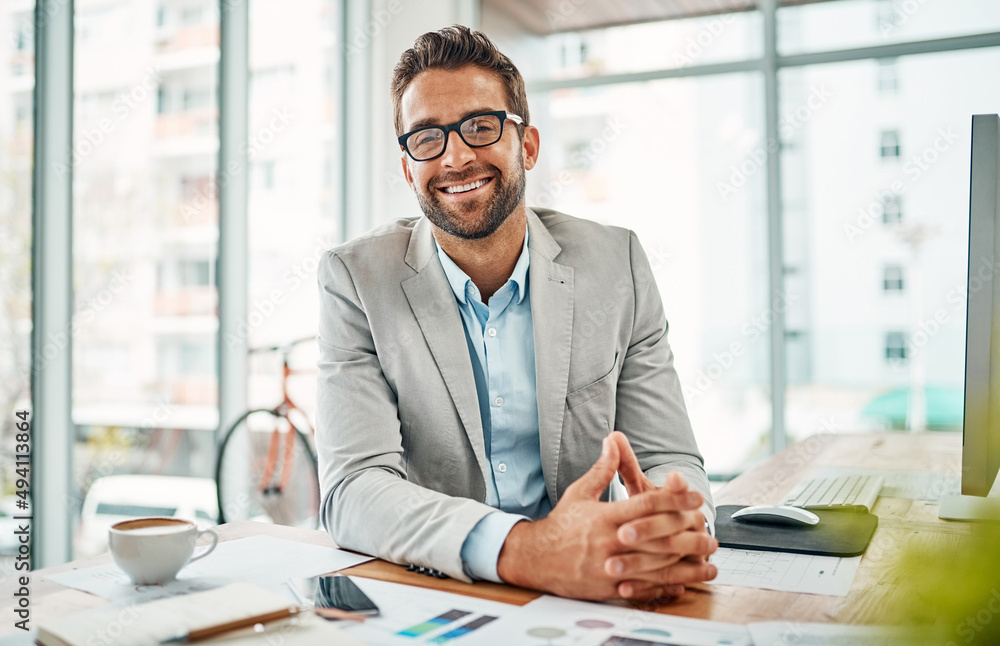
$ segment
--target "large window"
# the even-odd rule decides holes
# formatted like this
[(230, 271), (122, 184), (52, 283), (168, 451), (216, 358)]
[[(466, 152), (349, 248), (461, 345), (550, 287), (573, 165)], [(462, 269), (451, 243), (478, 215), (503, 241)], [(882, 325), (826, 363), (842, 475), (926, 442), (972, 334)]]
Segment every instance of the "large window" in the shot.
[[(246, 339), (250, 347), (270, 346), (315, 336), (319, 310), (315, 276), (322, 253), (336, 245), (340, 235), (335, 171), (329, 167), (340, 141), (335, 124), (339, 109), (334, 66), (339, 52), (336, 38), (337, 14), (333, 0), (311, 3), (292, 13), (282, 0), (256, 0), (251, 4), (250, 25), (249, 128), (248, 147), (251, 169), (249, 212), (249, 311), (246, 320)], [(274, 406), (281, 400), (281, 355), (265, 353), (251, 355), (248, 396), (250, 407)], [(291, 361), (300, 373), (292, 378), (290, 395), (298, 405), (312, 414), (315, 391), (315, 344), (306, 344), (296, 349)]]
[(778, 13), (778, 47), (781, 54), (790, 54), (845, 49), (935, 39), (1000, 31), (1000, 4), (987, 0), (950, 0), (943, 2), (932, 0), (837, 0), (810, 3), (782, 8)]
[(713, 441), (702, 446), (710, 462), (725, 471), (734, 470), (761, 447), (771, 426), (767, 377), (767, 337), (770, 309), (767, 292), (763, 152), (764, 144), (759, 108), (763, 82), (759, 75), (728, 75), (617, 85), (588, 90), (558, 90), (533, 97), (533, 119), (542, 131), (542, 162), (528, 175), (527, 204), (555, 208), (577, 216), (636, 230), (648, 256), (661, 292), (688, 410), (696, 428), (713, 428)]
[[(983, 46), (983, 34), (999, 43), (1000, 5), (982, 0), (930, 3), (895, 0), (842, 0), (780, 7), (775, 15), (777, 59), (764, 58), (764, 20), (758, 11), (580, 30), (506, 14), (500, 1), (484, 3), (484, 26), (526, 71), (533, 120), (542, 130), (542, 158), (529, 179), (528, 203), (635, 229), (651, 257), (669, 320), (671, 338), (694, 427), (711, 473), (737, 473), (772, 446), (771, 433), (792, 439), (823, 432), (910, 427), (905, 409), (887, 418), (878, 400), (915, 390), (956, 392), (962, 385), (970, 114), (1000, 110), (1000, 88), (986, 81), (1000, 68), (1000, 52)], [(939, 429), (960, 429), (960, 412), (930, 411)], [(777, 99), (770, 111), (763, 80), (769, 70), (777, 74)], [(771, 348), (772, 322), (782, 318), (784, 332), (780, 353)], [(780, 177), (769, 183), (768, 153), (779, 156)], [(780, 259), (766, 241), (777, 233), (784, 243)], [(567, 15), (566, 24), (600, 18), (593, 13)], [(947, 45), (920, 41), (953, 37)], [(943, 307), (947, 325), (934, 318)]]
[[(345, 2), (284, 3), (277, 0), (225, 3), (208, 0), (79, 0), (66, 6), (74, 15), (72, 142), (52, 127), (67, 110), (33, 105), (36, 48), (33, 0), (0, 1), (0, 169), (0, 410), (0, 456), (6, 469), (12, 410), (28, 406), (30, 372), (52, 369), (28, 347), (33, 324), (73, 334), (72, 373), (45, 382), (72, 383), (73, 445), (54, 449), (72, 455), (70, 516), (98, 478), (119, 473), (210, 477), (219, 410), (241, 402), (242, 365), (218, 343), (220, 301), (225, 325), (239, 316), (239, 346), (258, 347), (314, 335), (317, 313), (315, 274), (322, 251), (378, 222), (419, 212), (400, 176), (387, 90), (392, 64), (418, 34), (448, 23), (477, 21), (526, 74), (533, 120), (542, 130), (542, 161), (528, 178), (528, 202), (636, 230), (657, 275), (690, 414), (712, 474), (732, 474), (790, 438), (825, 431), (909, 427), (905, 412), (886, 417), (881, 401), (906, 401), (897, 390), (956, 391), (962, 378), (970, 114), (1000, 111), (1000, 4), (991, 0), (782, 0), (772, 17), (749, 1), (735, 14), (711, 13), (734, 3), (560, 3), (548, 14), (539, 2), (429, 0), (401, 5), (373, 3), (367, 16)], [(60, 277), (66, 266), (31, 256), (32, 132), (38, 126), (72, 156), (73, 322), (32, 307), (31, 271)], [(246, 109), (247, 132), (223, 129), (224, 159), (241, 143), (249, 161), (236, 185), (250, 187), (247, 213), (226, 209), (223, 225), (247, 223), (248, 247), (219, 237), (219, 195), (238, 196), (219, 164), (219, 123), (240, 124)], [(254, 406), (275, 403), (281, 374), (276, 356), (254, 355), (247, 367), (247, 401)], [(239, 47), (249, 42), (249, 63), (220, 59), (220, 20)], [(308, 411), (312, 408), (314, 377), (302, 374), (292, 395)], [(69, 78), (60, 55), (38, 57), (51, 78)], [(219, 294), (215, 286), (235, 268), (248, 288)], [(62, 514), (66, 498), (52, 486), (41, 514)], [(38, 190), (64, 196), (47, 165)], [(960, 418), (928, 411), (937, 428), (959, 428)], [(240, 96), (247, 88), (250, 101), (217, 106), (217, 96)], [(39, 43), (70, 43), (67, 33), (39, 24), (57, 37)], [(41, 385), (46, 397), (66, 402), (58, 387)], [(0, 499), (12, 490), (8, 473), (2, 472)], [(67, 287), (55, 279), (54, 297), (66, 298)], [(238, 33), (244, 11), (249, 11), (249, 33)], [(295, 364), (313, 364), (307, 347)], [(60, 205), (44, 213), (67, 215)]]
[[(34, 40), (33, 1), (0, 4), (0, 33), (10, 37), (0, 38), (0, 416), (0, 509), (0, 517), (9, 515), (14, 507), (10, 497), (15, 489), (15, 411), (29, 409), (31, 309), (31, 184), (33, 132)], [(0, 577), (14, 573), (13, 565), (0, 547)], [(10, 541), (3, 541), (4, 548), (11, 549)]]
[[(785, 219), (789, 225), (800, 221), (803, 226), (786, 229), (786, 258), (806, 268), (787, 284), (798, 297), (788, 315), (810, 333), (804, 340), (809, 358), (808, 377), (789, 386), (786, 412), (790, 434), (797, 437), (814, 431), (817, 419), (837, 419), (842, 428), (859, 429), (908, 426), (904, 409), (887, 419), (884, 407), (871, 404), (892, 393), (920, 388), (961, 398), (964, 376), (965, 306), (964, 290), (967, 277), (968, 201), (971, 115), (1000, 110), (1000, 86), (973, 80), (992, 77), (1000, 67), (1000, 48), (906, 56), (897, 59), (898, 91), (886, 96), (875, 81), (884, 70), (876, 59), (785, 69), (780, 76), (784, 111), (808, 101), (811, 92), (822, 91), (831, 99), (794, 133), (783, 154)], [(940, 427), (960, 429), (961, 411), (927, 411)], [(906, 218), (900, 216), (900, 203), (908, 204)], [(930, 397), (928, 406), (944, 398)], [(871, 145), (881, 137), (881, 149)]]
[[(114, 3), (77, 1), (75, 18), (74, 203), (74, 293), (73, 421), (78, 430), (71, 511), (76, 513), (96, 479), (118, 473), (208, 477), (212, 474), (217, 417), (216, 336), (218, 325), (214, 268), (218, 235), (217, 166), (218, 138), (216, 98), (219, 27), (216, 3), (209, 0), (120, 0)], [(208, 509), (213, 501), (176, 501)], [(92, 527), (78, 527), (78, 536), (94, 532)]]

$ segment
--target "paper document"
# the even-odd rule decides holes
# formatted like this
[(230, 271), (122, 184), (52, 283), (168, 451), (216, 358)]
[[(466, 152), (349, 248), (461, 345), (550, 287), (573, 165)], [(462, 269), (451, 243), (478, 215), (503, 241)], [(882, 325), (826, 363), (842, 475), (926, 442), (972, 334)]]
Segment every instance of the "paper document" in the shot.
[(283, 583), (289, 578), (314, 576), (350, 567), (372, 559), (333, 548), (306, 544), (268, 536), (254, 536), (220, 543), (210, 555), (182, 569), (176, 580), (164, 585), (137, 586), (113, 563), (51, 575), (46, 577), (63, 585), (85, 591), (118, 603), (141, 603), (164, 597), (213, 589), (237, 581), (249, 581), (293, 599)]
[(846, 558), (767, 551), (720, 548), (709, 560), (718, 567), (718, 576), (709, 583), (716, 584), (768, 589), (782, 591), (840, 596), (847, 596), (860, 564), (861, 556)]
[(833, 624), (820, 624), (783, 621), (751, 623), (748, 627), (755, 644), (765, 646), (786, 644), (798, 646), (842, 646), (847, 643), (853, 646), (911, 646), (920, 642), (920, 636), (914, 629), (906, 628), (871, 626), (852, 626)]
[(475, 642), (477, 646), (633, 646), (752, 646), (746, 626), (681, 617), (637, 610), (631, 607), (573, 600), (546, 595), (512, 611), (480, 631)]
[[(39, 626), (37, 640), (43, 646), (91, 646), (96, 643), (112, 646), (157, 646), (164, 640), (196, 630), (295, 606), (286, 599), (248, 583), (235, 583), (215, 590), (183, 596), (176, 596), (142, 605), (106, 606), (66, 616)], [(362, 644), (310, 612), (300, 617), (267, 623), (258, 633), (251, 628), (232, 631), (201, 642), (206, 644), (223, 643), (231, 645), (280, 643), (286, 646), (308, 645), (317, 643)]]
[[(343, 622), (339, 624), (342, 629), (365, 643), (376, 646), (435, 644), (483, 644), (481, 633), (519, 606), (440, 591), (352, 576), (351, 578), (378, 607), (381, 614), (362, 623)], [(520, 642), (508, 640), (505, 646), (512, 646)]]

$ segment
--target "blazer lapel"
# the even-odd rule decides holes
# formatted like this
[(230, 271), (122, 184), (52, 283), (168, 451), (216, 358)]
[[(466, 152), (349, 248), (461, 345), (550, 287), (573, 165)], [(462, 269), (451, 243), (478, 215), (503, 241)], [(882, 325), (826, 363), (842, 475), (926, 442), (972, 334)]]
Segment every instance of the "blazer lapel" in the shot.
[(467, 346), (464, 328), (454, 295), (436, 255), (431, 229), (426, 219), (421, 217), (414, 227), (405, 258), (406, 263), (417, 272), (415, 276), (402, 281), (401, 285), (452, 399), (483, 474), (488, 472), (483, 431), (472, 365)]
[(557, 483), (559, 459), (570, 363), (573, 322), (574, 292), (574, 269), (553, 261), (562, 250), (532, 209), (526, 209), (529, 234), (529, 283), (535, 352), (536, 386), (539, 421), (539, 436), (543, 472), (549, 497), (554, 506), (558, 499)]

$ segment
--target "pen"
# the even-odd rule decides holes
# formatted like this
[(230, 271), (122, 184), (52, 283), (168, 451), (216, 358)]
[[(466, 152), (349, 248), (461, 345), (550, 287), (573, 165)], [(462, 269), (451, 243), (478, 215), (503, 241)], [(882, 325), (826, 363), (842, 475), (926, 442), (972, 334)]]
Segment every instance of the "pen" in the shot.
[(176, 643), (191, 643), (200, 641), (231, 631), (243, 628), (260, 625), (294, 616), (302, 612), (302, 608), (294, 607), (279, 610), (261, 614), (203, 628), (192, 630), (160, 642), (161, 644)]

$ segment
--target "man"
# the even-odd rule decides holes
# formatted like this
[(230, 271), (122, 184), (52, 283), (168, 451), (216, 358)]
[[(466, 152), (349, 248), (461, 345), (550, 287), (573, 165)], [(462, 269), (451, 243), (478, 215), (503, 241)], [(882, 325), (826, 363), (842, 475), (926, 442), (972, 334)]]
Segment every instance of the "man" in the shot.
[[(666, 336), (666, 320), (648, 261), (632, 232), (525, 206), (525, 171), (533, 168), (539, 153), (539, 131), (530, 125), (523, 81), (517, 69), (483, 34), (457, 26), (422, 35), (393, 71), (392, 96), (404, 174), (426, 217), (395, 222), (328, 252), (319, 269), (321, 309), (317, 436), (324, 526), (339, 545), (394, 561), (434, 567), (456, 578), (502, 581), (581, 599), (655, 599), (680, 595), (685, 583), (713, 579), (716, 570), (706, 559), (718, 546), (705, 527), (712, 514), (707, 480), (687, 417)], [(629, 499), (601, 502), (616, 470), (622, 476)]]

